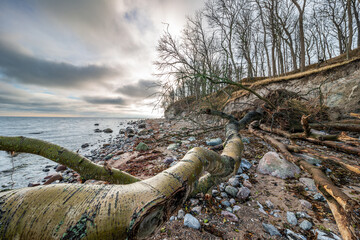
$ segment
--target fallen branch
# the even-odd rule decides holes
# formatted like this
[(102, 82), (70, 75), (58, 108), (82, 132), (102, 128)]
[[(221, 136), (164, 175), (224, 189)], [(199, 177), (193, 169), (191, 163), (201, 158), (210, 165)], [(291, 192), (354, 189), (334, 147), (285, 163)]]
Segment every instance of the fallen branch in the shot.
[(356, 132), (360, 132), (360, 124), (341, 123), (336, 123), (310, 123), (309, 126), (314, 129), (323, 130), (330, 130), (328, 129), (344, 131)]
[[(304, 160), (298, 157), (294, 156), (287, 150), (287, 146), (268, 135), (262, 133), (254, 129), (253, 124), (250, 124), (249, 131), (256, 136), (261, 138), (281, 152), (284, 157), (289, 161), (294, 163), (311, 174), (318, 189), (322, 189), (326, 192), (330, 202), (332, 202), (331, 198), (335, 200), (343, 210), (344, 214), (338, 211), (338, 208), (334, 207), (331, 209), (335, 218), (341, 234), (344, 239), (357, 239), (358, 234), (359, 220), (360, 207), (357, 202), (353, 200), (345, 194), (329, 180), (323, 172), (318, 168), (310, 164)], [(346, 226), (345, 228), (342, 226)]]

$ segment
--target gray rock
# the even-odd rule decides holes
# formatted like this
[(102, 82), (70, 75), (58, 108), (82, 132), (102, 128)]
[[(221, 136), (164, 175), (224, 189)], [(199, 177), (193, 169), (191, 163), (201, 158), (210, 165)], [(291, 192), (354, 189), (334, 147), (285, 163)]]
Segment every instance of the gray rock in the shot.
[(238, 192), (236, 196), (238, 199), (242, 200), (246, 200), (249, 196), (251, 192), (247, 187), (241, 187)]
[(215, 146), (221, 144), (222, 144), (222, 142), (221, 138), (217, 138), (215, 139), (211, 139), (208, 141), (206, 141), (206, 144), (209, 146)]
[(172, 221), (176, 220), (176, 217), (175, 216), (171, 216), (169, 220)]
[(302, 200), (299, 200), (301, 205), (309, 209), (312, 209), (312, 204), (309, 202), (305, 200), (301, 199)]
[(193, 208), (192, 207), (191, 211), (198, 215), (201, 214), (202, 207), (201, 206), (197, 206)]
[(189, 140), (191, 142), (196, 140), (196, 138), (192, 136), (188, 138), (188, 142)]
[(249, 176), (247, 174), (243, 173), (239, 175), (239, 176), (245, 180), (248, 180), (249, 178)]
[(166, 159), (165, 157), (164, 164), (165, 164), (169, 165), (175, 161), (176, 161), (176, 159), (172, 157), (167, 157)]
[(273, 209), (274, 207), (273, 203), (269, 200), (266, 200), (265, 203), (266, 204), (268, 208)]
[(145, 143), (141, 142), (136, 146), (136, 150), (139, 151), (145, 151), (149, 149), (149, 148)]
[(217, 196), (219, 193), (219, 191), (214, 189), (212, 191), (212, 195), (215, 196)]
[(241, 167), (243, 171), (249, 170), (252, 166), (252, 164), (244, 158), (242, 158), (241, 161), (240, 167)]
[(85, 148), (89, 147), (89, 143), (84, 143), (86, 144), (82, 144), (81, 147), (81, 148)]
[(305, 185), (310, 191), (315, 191), (316, 193), (317, 189), (313, 179), (307, 178), (300, 178), (299, 181)]
[(287, 238), (287, 239), (292, 240), (306, 240), (308, 239), (304, 236), (300, 234), (298, 234), (288, 229), (285, 230), (285, 234)]
[(146, 124), (145, 123), (141, 123), (138, 125), (138, 129), (139, 127), (141, 129), (146, 128)]
[(238, 175), (243, 173), (243, 171), (241, 167), (241, 165), (238, 169), (236, 174)]
[(312, 223), (307, 220), (305, 220), (301, 222), (299, 226), (304, 230), (310, 230), (312, 227)]
[(311, 218), (306, 212), (300, 211), (298, 212), (296, 212), (296, 216), (299, 218)]
[(240, 206), (236, 205), (233, 207), (233, 212), (236, 212), (240, 210), (242, 208)]
[(228, 200), (223, 199), (223, 201), (222, 199), (220, 203), (224, 206), (227, 207), (229, 207), (231, 206), (231, 204)]
[(250, 181), (246, 180), (243, 181), (243, 186), (244, 186), (250, 189), (251, 187), (252, 189), (252, 183), (251, 185)]
[(112, 129), (108, 128), (107, 128), (102, 131), (105, 133), (111, 133), (114, 131)]
[(267, 232), (272, 236), (282, 236), (276, 227), (270, 224), (262, 223), (262, 225), (266, 232)]
[(293, 225), (297, 225), (297, 219), (295, 215), (295, 213), (287, 211), (287, 221), (291, 224)]
[(225, 191), (225, 192), (234, 197), (237, 196), (238, 190), (237, 188), (230, 186), (226, 186)]
[(324, 232), (317, 229), (312, 231), (314, 232), (312, 233), (317, 234), (317, 240), (341, 240), (341, 238), (335, 234), (331, 232)]
[(227, 219), (234, 222), (238, 222), (239, 221), (238, 217), (234, 214), (228, 211), (221, 211), (221, 215), (225, 217)]
[(225, 210), (231, 213), (233, 212), (233, 209), (230, 207), (226, 207), (226, 209)]
[(322, 194), (321, 193), (317, 193), (313, 196), (315, 200), (320, 201), (326, 201), (326, 200)]
[(232, 205), (236, 203), (235, 199), (233, 198), (232, 197), (229, 201)]
[(175, 150), (179, 148), (181, 146), (177, 143), (172, 143), (174, 144), (170, 144), (167, 148), (169, 150)]
[(259, 162), (257, 169), (259, 173), (271, 175), (275, 177), (282, 178), (282, 179), (291, 178), (295, 177), (295, 174), (299, 174), (300, 172), (300, 168), (295, 165), (282, 158), (275, 152), (267, 152)]
[(235, 187), (239, 187), (240, 186), (240, 182), (237, 178), (233, 177), (229, 179), (228, 182), (231, 186)]
[(189, 228), (198, 229), (198, 231), (201, 227), (200, 222), (194, 217), (190, 214), (186, 214), (184, 218), (184, 226), (191, 227)]
[(225, 189), (225, 184), (224, 183), (220, 183), (219, 188), (220, 191), (224, 191)]
[(222, 198), (228, 198), (228, 196), (226, 192), (221, 192), (220, 195)]
[(180, 209), (178, 212), (177, 218), (179, 219), (183, 219), (185, 215), (185, 214), (184, 210)]
[(262, 208), (259, 208), (259, 212), (264, 213), (262, 214), (268, 215), (266, 211)]

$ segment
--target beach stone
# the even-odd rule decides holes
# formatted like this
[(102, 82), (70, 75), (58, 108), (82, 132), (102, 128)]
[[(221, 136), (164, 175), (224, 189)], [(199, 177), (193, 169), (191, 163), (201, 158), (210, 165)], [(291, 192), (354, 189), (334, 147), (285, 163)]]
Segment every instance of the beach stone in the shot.
[(320, 201), (326, 201), (326, 200), (322, 194), (321, 193), (317, 193), (313, 196), (315, 200)]
[(252, 189), (252, 183), (251, 185), (250, 181), (246, 180), (243, 181), (243, 186), (244, 186), (250, 189), (251, 187)]
[(99, 129), (95, 129), (94, 132), (96, 133), (98, 133), (103, 132)]
[(341, 240), (341, 238), (335, 234), (331, 232), (324, 232), (317, 229), (312, 231), (316, 236), (317, 234), (317, 240)]
[(198, 215), (201, 214), (202, 207), (201, 206), (197, 206), (193, 208), (192, 207), (191, 211)]
[(227, 219), (233, 222), (237, 222), (239, 221), (238, 217), (234, 214), (228, 211), (221, 211), (221, 215), (225, 217)]
[(149, 149), (149, 148), (145, 143), (141, 142), (136, 146), (136, 150), (139, 151), (145, 151)]
[(111, 133), (114, 131), (112, 129), (108, 128), (107, 128), (102, 131), (105, 133)]
[(33, 187), (38, 186), (41, 184), (39, 183), (30, 183), (29, 182), (28, 187)]
[(245, 144), (249, 144), (250, 143), (250, 139), (246, 137), (242, 137), (242, 142)]
[(239, 175), (239, 176), (245, 180), (248, 180), (249, 178), (249, 176), (247, 174), (243, 173)]
[(215, 196), (219, 194), (219, 191), (215, 189), (212, 190), (212, 195)]
[(287, 239), (292, 240), (306, 240), (308, 239), (304, 236), (300, 234), (298, 234), (288, 229), (285, 229), (285, 234), (287, 238)]
[(146, 124), (145, 123), (141, 123), (138, 125), (138, 129), (139, 127), (141, 129), (146, 128)]
[(238, 169), (236, 174), (239, 175), (243, 173), (243, 171), (241, 167), (241, 165)]
[(293, 225), (297, 225), (297, 219), (295, 215), (295, 213), (287, 211), (287, 221), (291, 224)]
[(175, 150), (179, 148), (181, 146), (177, 143), (173, 143), (171, 144), (166, 148), (169, 150)]
[(235, 187), (239, 187), (240, 185), (240, 181), (236, 178), (233, 177), (229, 179), (228, 182), (231, 186)]
[(231, 213), (233, 212), (233, 209), (230, 207), (226, 207), (226, 209), (225, 210)]
[(267, 232), (272, 236), (282, 236), (276, 227), (270, 224), (262, 223), (262, 225), (266, 232)]
[(179, 219), (183, 219), (185, 215), (184, 209), (183, 211), (181, 208), (178, 212), (177, 217)]
[(220, 201), (221, 204), (226, 207), (230, 207), (231, 205), (231, 204), (228, 200), (224, 199)]
[(188, 142), (189, 140), (191, 142), (196, 140), (196, 138), (192, 136), (188, 138)]
[(176, 217), (175, 216), (171, 216), (169, 220), (172, 221), (176, 220)]
[(63, 179), (62, 175), (58, 173), (51, 175), (51, 177), (47, 179), (47, 181), (43, 184), (46, 185), (50, 184), (52, 183), (58, 180), (59, 180), (59, 181)]
[(305, 200), (301, 199), (299, 200), (301, 205), (309, 209), (312, 209), (312, 204), (309, 202)]
[(236, 203), (235, 199), (233, 198), (232, 197), (229, 201), (232, 205)]
[(266, 200), (265, 203), (266, 204), (268, 208), (273, 209), (274, 208), (274, 204), (269, 200)]
[(234, 197), (237, 196), (238, 190), (238, 189), (232, 186), (226, 186), (225, 191), (225, 192)]
[(271, 175), (275, 177), (283, 179), (290, 178), (294, 178), (295, 174), (299, 174), (300, 172), (300, 168), (284, 159), (280, 158), (280, 156), (275, 152), (267, 152), (262, 158), (259, 162), (257, 169), (259, 173)]
[(44, 172), (49, 172), (51, 170), (49, 168), (45, 168), (41, 170)]
[(317, 191), (317, 190), (314, 180), (310, 178), (300, 178), (299, 181), (305, 185), (310, 191)]
[(170, 164), (174, 162), (175, 160), (176, 162), (176, 159), (172, 157), (167, 157), (166, 159), (165, 157), (164, 164), (170, 165), (168, 164)]
[(259, 211), (264, 214), (267, 215), (267, 213), (263, 208), (259, 208)]
[(82, 144), (81, 147), (81, 148), (85, 148), (89, 147), (89, 143), (84, 143), (86, 144)]
[(249, 170), (252, 166), (252, 165), (249, 161), (244, 158), (241, 159), (240, 167), (241, 167), (243, 171)]
[(194, 198), (191, 198), (190, 201), (191, 206), (194, 206), (199, 204), (199, 200)]
[(247, 187), (241, 187), (238, 192), (236, 196), (238, 199), (242, 200), (246, 200), (249, 196), (251, 192)]
[(228, 198), (228, 196), (226, 192), (221, 192), (220, 195), (222, 198)]
[(206, 144), (209, 146), (215, 146), (221, 144), (222, 144), (222, 142), (221, 138), (214, 138), (216, 139), (211, 139), (208, 141), (206, 141)]
[(191, 227), (189, 228), (198, 229), (198, 231), (201, 227), (200, 223), (195, 217), (188, 213), (188, 214), (185, 215), (184, 220), (184, 226)]
[(312, 223), (307, 220), (305, 220), (301, 222), (299, 226), (304, 230), (310, 230), (312, 227)]
[(224, 191), (225, 189), (225, 183), (220, 183), (219, 185), (219, 189), (220, 191)]
[(138, 132), (139, 137), (140, 136), (144, 136), (148, 134), (148, 130), (144, 129), (142, 129), (142, 130)]
[(322, 163), (322, 160), (317, 159), (309, 156), (305, 154), (296, 154), (296, 156), (298, 156), (302, 158), (309, 163), (313, 165), (317, 165)]
[(296, 212), (296, 216), (299, 218), (311, 218), (306, 212), (300, 211), (298, 212)]
[(95, 123), (94, 126), (99, 126), (99, 123)]
[(240, 206), (236, 205), (233, 207), (233, 212), (239, 211), (241, 208)]

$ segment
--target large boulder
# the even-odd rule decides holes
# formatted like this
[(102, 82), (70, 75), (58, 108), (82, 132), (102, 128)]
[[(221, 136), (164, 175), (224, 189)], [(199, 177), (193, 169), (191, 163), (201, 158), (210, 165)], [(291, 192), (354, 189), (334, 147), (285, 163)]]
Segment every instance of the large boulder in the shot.
[(300, 168), (293, 164), (282, 158), (275, 152), (267, 152), (260, 161), (257, 168), (257, 171), (262, 174), (266, 174), (283, 179), (290, 178), (294, 178), (295, 174), (299, 174), (300, 172)]

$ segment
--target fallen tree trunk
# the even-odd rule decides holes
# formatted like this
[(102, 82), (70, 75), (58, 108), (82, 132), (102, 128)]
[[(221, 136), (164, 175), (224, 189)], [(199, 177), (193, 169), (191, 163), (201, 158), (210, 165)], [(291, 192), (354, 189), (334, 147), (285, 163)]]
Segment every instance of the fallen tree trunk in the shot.
[[(239, 167), (243, 146), (238, 131), (243, 124), (250, 121), (251, 117), (247, 117), (242, 123), (230, 122), (226, 128), (226, 138), (225, 147), (221, 156), (212, 151), (197, 147), (189, 151), (179, 163), (151, 178), (125, 185), (91, 185), (69, 184), (58, 184), (19, 189), (0, 193), (0, 239), (6, 239), (95, 239), (140, 239), (145, 238), (153, 233), (179, 208), (194, 189), (199, 189), (206, 184), (202, 189), (207, 191), (218, 178), (222, 179), (232, 174)], [(10, 145), (5, 143), (8, 138), (4, 137), (1, 144), (9, 151), (20, 151), (25, 152), (23, 148), (18, 148), (19, 144)], [(31, 152), (36, 154), (45, 153), (46, 157), (55, 158), (45, 150), (40, 151), (34, 150), (29, 146), (26, 152)], [(212, 181), (203, 180), (199, 182), (199, 178), (206, 171), (211, 175)], [(54, 155), (60, 157), (66, 157), (56, 149)], [(84, 160), (79, 156), (78, 160)]]
[(344, 168), (357, 174), (360, 174), (360, 166), (347, 163), (343, 160), (337, 157), (325, 155), (317, 151), (310, 148), (299, 146), (287, 145), (287, 149), (290, 151), (294, 152), (298, 152), (310, 154), (319, 158), (326, 161), (331, 161), (342, 166)]
[(283, 130), (279, 129), (271, 128), (265, 125), (261, 124), (260, 123), (260, 128), (265, 131), (273, 132), (288, 138), (291, 139), (298, 139), (305, 140), (309, 142), (324, 146), (330, 147), (339, 151), (352, 154), (359, 155), (360, 157), (360, 148), (354, 147), (340, 142), (328, 141), (327, 140), (323, 141), (311, 137), (306, 137), (305, 134), (301, 133), (291, 134)]
[[(278, 141), (272, 137), (255, 130), (251, 124), (249, 127), (249, 131), (256, 136), (261, 138), (268, 143), (280, 151), (285, 158), (289, 161), (294, 163), (311, 174), (314, 181), (319, 191), (327, 193), (323, 196), (328, 197), (327, 199), (332, 211), (340, 232), (343, 238), (344, 239), (349, 240), (358, 239), (359, 229), (359, 219), (360, 207), (358, 203), (350, 198), (345, 194), (329, 180), (323, 172), (318, 168), (310, 164), (304, 160), (291, 154), (287, 149), (286, 145)], [(336, 204), (333, 204), (335, 200)]]

